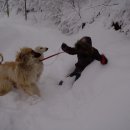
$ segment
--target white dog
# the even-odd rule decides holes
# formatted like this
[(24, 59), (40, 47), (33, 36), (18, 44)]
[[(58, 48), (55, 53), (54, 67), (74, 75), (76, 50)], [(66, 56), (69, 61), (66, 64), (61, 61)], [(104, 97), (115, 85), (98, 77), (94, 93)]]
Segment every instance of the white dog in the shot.
[[(41, 54), (36, 52), (33, 49), (26, 47), (22, 48), (21, 49), (18, 53), (17, 53), (15, 61), (6, 62), (2, 64), (0, 64), (0, 96), (2, 96), (6, 94), (11, 91), (14, 87), (14, 86), (19, 89), (21, 89), (26, 93), (31, 96), (36, 95), (40, 97), (40, 92), (38, 87), (36, 83), (37, 77), (36, 68), (35, 63), (39, 61), (39, 56), (40, 58)], [(2, 59), (2, 55), (1, 53), (1, 57)]]

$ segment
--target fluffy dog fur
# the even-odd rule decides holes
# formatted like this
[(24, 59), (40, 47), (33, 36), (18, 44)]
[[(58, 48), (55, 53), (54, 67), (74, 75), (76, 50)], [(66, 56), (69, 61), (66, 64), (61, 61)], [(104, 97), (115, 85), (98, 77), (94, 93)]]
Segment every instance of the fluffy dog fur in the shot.
[(36, 67), (35, 66), (37, 73), (37, 81), (38, 81), (44, 69), (44, 65), (42, 61), (40, 60), (44, 58), (44, 57), (43, 53), (47, 51), (48, 49), (48, 48), (40, 46), (38, 46), (35, 48), (35, 52), (39, 53), (42, 55), (39, 57), (39, 61), (38, 61), (35, 63)]
[(36, 83), (37, 79), (37, 72), (36, 68), (35, 63), (39, 61), (39, 56), (40, 58), (41, 54), (37, 53), (33, 50), (31, 48), (25, 47), (18, 52), (16, 56), (16, 60), (11, 62), (6, 62), (2, 64), (0, 64), (0, 96), (2, 96), (6, 94), (11, 91), (14, 87), (14, 86), (18, 88), (23, 90), (26, 93), (31, 96), (35, 95), (40, 96), (40, 92)]

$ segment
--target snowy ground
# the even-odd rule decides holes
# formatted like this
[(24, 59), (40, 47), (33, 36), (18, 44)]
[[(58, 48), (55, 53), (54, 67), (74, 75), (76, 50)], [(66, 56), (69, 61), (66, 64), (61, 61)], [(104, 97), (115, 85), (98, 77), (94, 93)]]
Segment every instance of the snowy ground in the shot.
[(28, 46), (33, 48), (39, 45), (50, 47), (48, 51), (45, 55), (46, 56), (59, 52), (61, 43), (65, 42), (69, 45), (73, 46), (76, 41), (83, 36), (87, 35), (92, 37), (93, 45), (98, 48), (101, 53), (105, 53), (109, 60), (109, 65), (103, 66), (97, 61), (95, 61), (89, 66), (85, 69), (80, 79), (71, 87), (70, 83), (71, 82), (67, 80), (63, 86), (58, 87), (58, 81), (64, 78), (64, 76), (72, 70), (76, 61), (76, 56), (71, 56), (66, 54), (62, 54), (59, 56), (46, 61), (45, 62), (45, 70), (40, 80), (39, 85), (42, 95), (41, 101), (33, 105), (31, 105), (26, 101), (20, 98), (16, 92), (12, 92), (0, 98), (0, 130), (69, 130), (130, 130), (130, 60), (130, 40), (124, 36), (113, 31), (105, 29), (102, 25), (102, 19), (91, 26), (86, 28), (77, 34), (72, 36), (66, 36), (62, 34), (53, 26), (47, 25), (36, 25), (32, 23), (26, 23), (25, 21), (9, 19), (4, 18), (0, 20), (0, 52), (4, 54), (5, 61), (9, 60), (13, 60), (16, 53), (19, 48), (24, 46)]

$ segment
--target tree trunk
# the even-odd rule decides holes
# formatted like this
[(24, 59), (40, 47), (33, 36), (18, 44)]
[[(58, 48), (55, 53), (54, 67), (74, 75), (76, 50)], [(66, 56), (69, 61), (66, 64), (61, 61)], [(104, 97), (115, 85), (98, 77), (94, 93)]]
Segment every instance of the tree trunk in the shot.
[(25, 1), (25, 20), (27, 20), (27, 8), (26, 4), (27, 0), (23, 0)]
[(7, 15), (9, 18), (9, 5), (8, 1), (10, 0), (6, 0), (6, 6), (7, 10), (6, 8)]

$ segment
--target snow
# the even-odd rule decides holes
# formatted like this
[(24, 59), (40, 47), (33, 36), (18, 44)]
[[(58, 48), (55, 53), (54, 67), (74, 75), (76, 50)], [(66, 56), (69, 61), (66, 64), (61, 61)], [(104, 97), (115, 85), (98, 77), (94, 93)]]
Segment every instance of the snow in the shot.
[(62, 34), (55, 26), (44, 24), (38, 25), (28, 22), (23, 21), (22, 18), (16, 17), (18, 18), (2, 18), (0, 21), (0, 51), (4, 56), (4, 61), (14, 60), (15, 55), (19, 48), (24, 46), (28, 46), (34, 48), (40, 45), (45, 46), (49, 48), (48, 52), (45, 53), (45, 57), (58, 52), (61, 51), (60, 48), (62, 42), (64, 42), (71, 46), (73, 46), (76, 41), (82, 37), (87, 35), (92, 37), (93, 46), (99, 49), (100, 53), (104, 53), (108, 57), (109, 61), (108, 65), (103, 66), (97, 61), (95, 61), (84, 70), (81, 76), (81, 78), (74, 83), (72, 88), (70, 79), (66, 79), (64, 86), (58, 86), (58, 82), (66, 76), (69, 72), (73, 70), (74, 65), (77, 61), (76, 56), (71, 56), (67, 54), (62, 54), (54, 58), (44, 61), (45, 69), (38, 84), (42, 95), (40, 101), (34, 104), (30, 104), (26, 99), (23, 94), (20, 95), (18, 91), (15, 90), (4, 96), (0, 97), (0, 130), (70, 130), (130, 130), (130, 101), (129, 103), (130, 96), (130, 89), (129, 85), (130, 79), (130, 59), (129, 61), (130, 54), (129, 47), (130, 49), (129, 39), (119, 33), (112, 30), (109, 30), (103, 27), (103, 19), (98, 20), (93, 24), (88, 26), (78, 33), (70, 36), (66, 36)]

